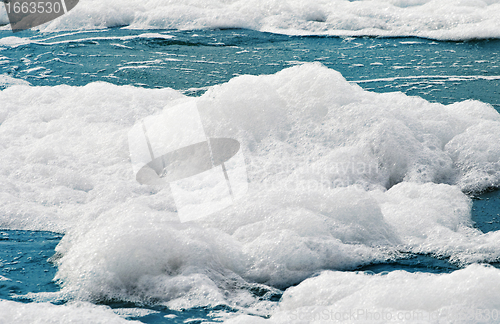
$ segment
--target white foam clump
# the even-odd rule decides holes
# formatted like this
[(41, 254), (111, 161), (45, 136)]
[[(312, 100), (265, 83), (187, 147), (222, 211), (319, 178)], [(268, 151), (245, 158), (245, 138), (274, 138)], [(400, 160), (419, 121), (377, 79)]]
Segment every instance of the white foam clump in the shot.
[(305, 280), (297, 286), (286, 290), (278, 309), (269, 320), (253, 316), (240, 316), (226, 321), (227, 324), (247, 324), (260, 323), (264, 324), (293, 323), (450, 323), (496, 323), (500, 317), (500, 270), (490, 266), (472, 265), (464, 269), (447, 274), (410, 273), (403, 271), (394, 271), (385, 275), (373, 275), (362, 273), (325, 271), (318, 276)]
[(0, 300), (0, 323), (30, 324), (35, 323), (49, 323), (53, 324), (62, 323), (60, 324), (72, 323), (76, 324), (80, 323), (84, 324), (93, 323), (111, 324), (128, 323), (139, 323), (141, 322), (127, 320), (114, 313), (109, 307), (92, 305), (88, 303), (77, 303), (62, 305), (55, 305), (48, 303), (23, 303), (4, 300)]
[[(65, 293), (88, 300), (112, 298), (143, 302), (159, 302), (178, 309), (223, 303), (267, 313), (272, 307), (270, 302), (257, 303), (252, 291), (275, 293), (272, 287), (284, 288), (297, 283), (324, 269), (344, 270), (397, 256), (398, 251), (440, 254), (459, 264), (497, 260), (500, 256), (498, 231), (485, 234), (471, 227), (470, 211), (471, 201), (461, 190), (482, 190), (498, 182), (496, 152), (500, 152), (500, 142), (494, 137), (500, 127), (500, 116), (490, 105), (475, 101), (467, 101), (446, 106), (398, 93), (371, 93), (349, 83), (337, 72), (318, 64), (303, 64), (272, 75), (238, 77), (225, 84), (212, 87), (200, 98), (189, 98), (171, 89), (145, 89), (95, 82), (83, 87), (46, 87), (12, 86), (0, 92), (0, 135), (3, 139), (0, 148), (0, 228), (57, 230), (67, 233), (57, 248), (58, 279), (62, 281)], [(141, 185), (135, 180), (128, 152), (127, 133), (138, 120), (189, 101), (195, 101), (208, 138), (234, 138), (240, 142), (248, 172), (249, 188), (247, 195), (228, 208), (194, 222), (180, 223), (169, 187)], [(491, 143), (480, 145), (486, 134), (481, 129), (488, 126)], [(486, 173), (490, 181), (483, 182)]]
[(30, 85), (30, 83), (29, 82), (22, 79), (19, 79), (11, 77), (7, 75), (0, 75), (0, 88), (3, 88), (8, 87), (14, 85)]
[(222, 1), (200, 0), (187, 0), (165, 1), (148, 0), (141, 2), (126, 0), (104, 2), (95, 0), (81, 0), (77, 6), (66, 15), (41, 27), (44, 32), (65, 29), (89, 29), (122, 26), (141, 29), (157, 28), (172, 29), (225, 28), (247, 28), (263, 31), (295, 35), (327, 35), (350, 36), (361, 35), (384, 36), (416, 36), (436, 39), (457, 40), (480, 38), (500, 38), (500, 26), (497, 18), (500, 11), (500, 4), (496, 1), (423, 0), (419, 1), (407, 0), (348, 1), (348, 0), (306, 2), (298, 0), (281, 1), (239, 0)]
[(95, 83), (82, 87), (57, 86), (53, 87), (32, 87), (24, 85), (13, 85), (0, 92), (0, 133), (2, 138), (0, 159), (2, 164), (0, 173), (1, 177), (0, 227), (16, 229), (65, 231), (86, 217), (93, 217), (127, 199), (130, 192), (120, 183), (130, 177), (128, 147), (124, 135), (129, 127), (139, 118), (160, 111), (167, 100), (184, 96), (171, 89), (148, 90), (127, 86), (119, 87), (105, 83)]

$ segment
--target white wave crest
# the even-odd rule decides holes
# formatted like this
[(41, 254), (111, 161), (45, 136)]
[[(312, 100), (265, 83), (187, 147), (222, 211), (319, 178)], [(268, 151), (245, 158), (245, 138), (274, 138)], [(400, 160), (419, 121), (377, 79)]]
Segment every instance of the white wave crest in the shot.
[[(181, 0), (169, 1), (147, 0), (140, 2), (128, 0), (107, 1), (81, 0), (77, 6), (66, 15), (39, 28), (43, 31), (50, 31), (103, 28), (121, 26), (138, 29), (191, 29), (214, 28), (246, 28), (261, 31), (294, 35), (379, 36), (415, 36), (443, 40), (457, 40), (493, 38), (500, 38), (500, 23), (498, 19), (500, 12), (500, 2), (495, 0), (484, 1), (478, 0), (363, 0), (359, 1), (337, 0), (333, 1), (323, 0), (306, 2), (299, 0), (274, 0), (270, 1), (256, 0)], [(6, 23), (6, 15), (0, 12), (0, 23)]]

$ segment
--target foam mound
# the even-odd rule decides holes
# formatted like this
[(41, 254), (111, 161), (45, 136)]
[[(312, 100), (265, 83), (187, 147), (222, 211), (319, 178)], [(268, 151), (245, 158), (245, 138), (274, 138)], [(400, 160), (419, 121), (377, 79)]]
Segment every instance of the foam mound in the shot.
[(25, 324), (40, 323), (63, 324), (67, 323), (84, 324), (88, 323), (107, 324), (139, 323), (141, 322), (127, 320), (115, 314), (110, 308), (102, 306), (97, 306), (87, 303), (77, 303), (57, 306), (49, 303), (33, 303), (29, 304), (11, 301), (0, 300), (0, 321), (3, 323), (14, 323)]
[[(256, 305), (255, 290), (269, 297), (277, 293), (275, 288), (285, 288), (298, 283), (321, 270), (349, 270), (365, 264), (396, 258), (400, 252), (428, 253), (446, 257), (458, 265), (497, 261), (500, 255), (498, 230), (484, 234), (471, 226), (471, 199), (464, 192), (475, 192), (498, 186), (500, 175), (500, 115), (489, 105), (475, 100), (443, 105), (398, 93), (374, 94), (346, 81), (340, 74), (319, 64), (304, 64), (270, 75), (237, 77), (225, 84), (212, 87), (200, 98), (190, 98), (170, 89), (146, 89), (95, 82), (83, 87), (35, 87), (15, 84), (0, 92), (0, 135), (4, 139), (0, 145), (0, 224), (1, 228), (50, 230), (67, 233), (57, 247), (58, 280), (62, 281), (64, 293), (86, 300), (114, 299), (164, 304), (175, 309), (224, 304), (258, 310), (271, 308), (269, 299)], [(137, 121), (148, 116), (159, 116), (185, 102), (195, 102), (205, 121), (204, 127), (208, 137), (237, 139), (240, 143), (248, 174), (248, 193), (228, 208), (192, 222), (180, 223), (169, 186), (140, 185), (135, 179), (129, 155), (127, 133)]]
[(450, 274), (438, 274), (410, 273), (403, 271), (397, 271), (382, 275), (373, 275), (362, 273), (324, 272), (320, 275), (306, 280), (296, 287), (290, 288), (285, 292), (279, 308), (269, 320), (253, 316), (240, 316), (224, 322), (230, 324), (260, 323), (264, 324), (291, 323), (340, 323), (344, 322), (369, 323), (399, 323), (403, 322), (416, 323), (494, 323), (498, 321), (500, 309), (498, 286), (500, 270), (489, 266), (472, 265), (466, 268)]
[[(305, 3), (299, 0), (276, 1), (244, 0), (214, 1), (204, 0), (188, 0), (166, 1), (147, 0), (140, 2), (128, 0), (105, 2), (94, 0), (80, 0), (77, 6), (66, 15), (39, 28), (43, 31), (51, 31), (104, 28), (122, 26), (138, 29), (189, 29), (212, 28), (247, 28), (261, 31), (295, 35), (378, 36), (413, 36), (444, 40), (454, 40), (500, 38), (500, 26), (497, 18), (500, 11), (500, 4), (497, 0), (471, 1), (447, 0), (402, 0), (352, 1), (344, 0), (330, 1), (324, 0)], [(0, 24), (6, 24), (8, 20), (5, 11), (0, 10)]]

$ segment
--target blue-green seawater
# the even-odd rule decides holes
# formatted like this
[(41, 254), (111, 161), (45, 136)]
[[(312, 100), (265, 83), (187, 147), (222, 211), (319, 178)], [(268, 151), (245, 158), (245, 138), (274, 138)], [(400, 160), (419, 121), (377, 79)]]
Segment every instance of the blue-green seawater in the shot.
[[(27, 81), (34, 86), (53, 86), (61, 84), (80, 86), (97, 81), (148, 88), (171, 87), (193, 96), (200, 96), (208, 87), (225, 82), (236, 76), (246, 74), (258, 75), (275, 73), (285, 68), (304, 62), (319, 62), (340, 72), (349, 81), (356, 82), (365, 89), (377, 92), (399, 91), (435, 102), (446, 104), (473, 98), (488, 103), (500, 111), (500, 40), (486, 40), (462, 42), (441, 42), (417, 38), (357, 38), (285, 36), (240, 29), (181, 31), (161, 30), (141, 31), (116, 28), (88, 32), (41, 34), (30, 31), (21, 32), (14, 35), (28, 41), (2, 42), (2, 38), (13, 36), (12, 32), (0, 32), (0, 74)], [(23, 295), (30, 292), (56, 292), (59, 288), (52, 280), (57, 270), (48, 260), (63, 235), (45, 232), (0, 230), (0, 275), (10, 280), (0, 281), (0, 298), (29, 302)], [(217, 320), (217, 313), (234, 311), (225, 306), (177, 311), (160, 307), (103, 301), (112, 308), (147, 308), (158, 312), (137, 319), (145, 323), (200, 323), (207, 320)], [(435, 256), (409, 254), (399, 260), (365, 266), (354, 270), (378, 273), (386, 271), (401, 270), (416, 272), (448, 273), (457, 270), (457, 266)], [(500, 230), (500, 190), (473, 196), (472, 217), (476, 227), (484, 232)], [(254, 291), (256, 297), (270, 295), (260, 291)], [(270, 300), (279, 301), (280, 295), (272, 295)]]

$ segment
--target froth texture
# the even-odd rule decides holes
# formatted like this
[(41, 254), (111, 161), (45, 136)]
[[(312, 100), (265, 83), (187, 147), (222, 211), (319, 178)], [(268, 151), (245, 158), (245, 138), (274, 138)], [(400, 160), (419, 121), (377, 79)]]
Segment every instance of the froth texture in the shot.
[(403, 271), (397, 271), (382, 275), (371, 275), (363, 273), (324, 272), (320, 275), (306, 280), (296, 287), (290, 288), (285, 292), (278, 311), (268, 320), (256, 317), (242, 316), (225, 321), (229, 324), (260, 323), (282, 323), (391, 323), (497, 323), (500, 308), (498, 286), (500, 271), (492, 267), (479, 265), (473, 265), (450, 274), (438, 274), (410, 273)]
[(58, 306), (48, 303), (29, 304), (17, 302), (1, 300), (0, 303), (0, 321), (3, 323), (17, 323), (22, 324), (43, 323), (60, 324), (69, 323), (80, 323), (84, 324), (89, 323), (104, 324), (139, 323), (141, 322), (126, 320), (115, 314), (112, 310), (107, 307), (94, 305), (86, 303), (77, 303), (68, 305)]
[[(96, 82), (83, 87), (37, 87), (13, 85), (0, 92), (0, 182), (0, 228), (41, 229), (66, 232), (53, 259), (59, 266), (57, 277), (63, 285), (65, 294), (88, 300), (116, 299), (165, 304), (177, 308), (224, 304), (260, 311), (272, 306), (265, 300), (259, 303), (251, 291), (263, 291), (269, 298), (277, 289), (296, 284), (322, 270), (348, 270), (364, 264), (394, 258), (401, 252), (436, 253), (460, 265), (497, 260), (500, 256), (498, 232), (482, 233), (471, 226), (470, 212), (471, 202), (463, 191), (479, 191), (498, 184), (500, 148), (495, 136), (500, 125), (500, 116), (490, 105), (475, 101), (466, 101), (446, 106), (398, 93), (374, 94), (346, 81), (340, 74), (319, 64), (303, 64), (272, 75), (238, 77), (225, 84), (212, 87), (201, 97), (189, 98), (171, 89), (151, 90)], [(147, 116), (165, 114), (173, 107), (189, 101), (196, 102), (207, 137), (237, 139), (244, 157), (248, 175), (248, 193), (230, 207), (195, 221), (180, 223), (169, 186), (140, 185), (135, 179), (127, 145), (127, 133), (135, 123)]]
[[(234, 28), (244, 28), (295, 35), (327, 35), (350, 36), (368, 35), (375, 36), (416, 36), (436, 39), (459, 40), (481, 38), (496, 38), (500, 37), (498, 17), (500, 10), (500, 4), (496, 1), (423, 0), (419, 1), (405, 0), (350, 1), (346, 0), (305, 2), (298, 0), (251, 1), (241, 0), (220, 1), (198, 0), (165, 1), (147, 0), (141, 2), (125, 0), (103, 2), (95, 0), (80, 0), (77, 6), (66, 15), (40, 27), (44, 31), (75, 29), (90, 29), (123, 26), (142, 29), (156, 28), (167, 29)], [(7, 23), (7, 16), (3, 10), (0, 13), (0, 23)]]

